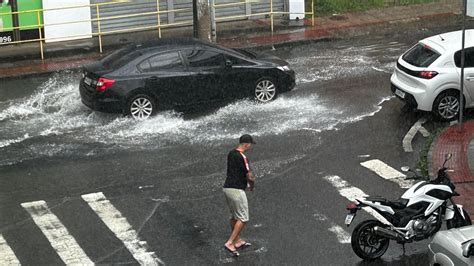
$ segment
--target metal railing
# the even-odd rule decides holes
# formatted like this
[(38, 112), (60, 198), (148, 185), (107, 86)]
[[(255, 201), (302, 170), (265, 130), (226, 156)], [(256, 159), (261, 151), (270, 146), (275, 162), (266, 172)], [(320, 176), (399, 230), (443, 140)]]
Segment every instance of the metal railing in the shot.
[[(45, 9), (39, 9), (23, 11), (0, 13), (0, 16), (9, 16), (30, 13), (36, 13), (37, 25), (20, 26), (3, 28), (2, 31), (31, 30), (38, 30), (38, 38), (25, 40), (15, 40), (11, 42), (0, 42), (0, 46), (8, 44), (38, 43), (42, 61), (45, 58), (44, 53), (44, 42), (49, 41), (55, 41), (67, 39), (75, 39), (91, 37), (98, 37), (99, 52), (103, 53), (103, 36), (121, 33), (126, 33), (150, 30), (158, 30), (158, 38), (162, 38), (162, 29), (168, 27), (189, 26), (193, 26), (193, 20), (183, 20), (175, 23), (173, 18), (171, 24), (169, 17), (181, 12), (192, 12), (192, 7), (184, 8), (160, 10), (160, 0), (156, 0), (156, 10), (150, 9), (153, 11), (131, 14), (107, 16), (103, 16), (101, 9), (106, 6), (132, 3), (132, 0), (112, 0), (109, 2)], [(262, 16), (270, 19), (270, 31), (273, 36), (275, 15), (287, 15), (289, 16), (295, 13), (280, 11), (275, 11), (275, 0), (242, 0), (234, 2), (224, 3), (216, 3), (217, 0), (211, 0), (210, 6), (213, 23), (213, 29), (216, 30), (215, 23), (230, 20), (242, 19)], [(87, 8), (91, 9), (91, 15), (95, 9), (95, 18), (90, 19), (47, 24), (41, 21), (41, 16), (44, 12), (71, 9)], [(54, 37), (44, 36), (43, 32), (46, 27), (73, 24), (79, 23), (91, 23), (91, 33), (85, 34), (73, 34), (69, 36)], [(136, 26), (125, 28), (107, 30), (105, 26), (106, 22), (114, 20), (130, 19), (147, 16), (156, 16), (156, 24)], [(221, 9), (245, 6), (245, 14), (240, 15), (220, 16), (216, 16), (216, 9)], [(315, 27), (315, 0), (311, 0), (310, 12), (304, 12), (304, 17), (311, 17), (311, 25)], [(396, 5), (410, 1), (426, 1), (441, 2), (449, 0), (380, 0), (385, 2), (394, 1)], [(259, 12), (252, 13), (252, 4), (257, 2), (260, 4), (269, 4), (268, 9), (259, 7)], [(167, 14), (168, 19), (168, 23), (161, 23), (161, 16)], [(193, 0), (189, 0), (190, 5)], [(261, 12), (262, 8), (266, 12)], [(336, 0), (339, 1), (347, 1), (345, 0)], [(213, 33), (215, 38), (216, 32)], [(318, 0), (319, 3), (323, 0)]]
[[(269, 0), (269, 8), (268, 12), (264, 12), (252, 13), (251, 8), (249, 14), (242, 15), (226, 16), (214, 17), (213, 19), (217, 22), (234, 19), (255, 17), (262, 16), (270, 16), (270, 29), (272, 36), (274, 32), (274, 15), (290, 15), (296, 13), (281, 11), (274, 11), (274, 0)], [(229, 3), (217, 4), (216, 3), (217, 0), (211, 0), (211, 4), (212, 14), (211, 16), (216, 16), (216, 9), (219, 8), (233, 7), (236, 6), (248, 5), (257, 1), (251, 0), (247, 0)], [(311, 0), (311, 12), (304, 12), (304, 18), (307, 14), (311, 16), (312, 27), (315, 23), (314, 0)], [(260, 0), (258, 3), (262, 3)], [(302, 12), (297, 14), (303, 14)]]
[[(192, 20), (163, 24), (161, 22), (161, 14), (164, 14), (172, 12), (177, 13), (181, 12), (192, 11), (192, 8), (185, 8), (162, 11), (161, 12), (159, 0), (157, 0), (157, 9), (156, 11), (133, 14), (122, 15), (102, 17), (100, 12), (101, 6), (123, 4), (131, 1), (115, 1), (111, 2), (72, 6), (57, 8), (43, 9), (39, 9), (23, 11), (0, 13), (0, 16), (16, 15), (28, 13), (37, 13), (37, 24), (35, 25), (2, 28), (2, 31), (26, 30), (37, 29), (38, 31), (38, 38), (25, 40), (17, 40), (9, 42), (1, 43), (0, 46), (10, 44), (18, 44), (38, 42), (41, 56), (41, 59), (44, 60), (44, 51), (43, 42), (48, 41), (61, 40), (69, 38), (79, 38), (93, 36), (97, 36), (99, 41), (99, 52), (103, 54), (103, 36), (120, 33), (134, 32), (147, 30), (158, 29), (158, 38), (162, 37), (161, 29), (167, 27), (192, 25)], [(85, 20), (79, 20), (57, 23), (50, 23), (46, 24), (41, 22), (41, 16), (44, 12), (71, 9), (86, 8), (84, 7), (94, 8), (96, 12), (96, 18), (93, 18)], [(43, 36), (43, 30), (49, 26), (56, 26), (83, 23), (88, 22), (92, 23), (97, 22), (97, 33), (78, 34), (58, 37), (47, 37)], [(129, 18), (144, 16), (148, 16), (151, 15), (157, 15), (157, 21), (156, 25), (135, 27), (115, 30), (102, 30), (101, 23), (110, 20)]]

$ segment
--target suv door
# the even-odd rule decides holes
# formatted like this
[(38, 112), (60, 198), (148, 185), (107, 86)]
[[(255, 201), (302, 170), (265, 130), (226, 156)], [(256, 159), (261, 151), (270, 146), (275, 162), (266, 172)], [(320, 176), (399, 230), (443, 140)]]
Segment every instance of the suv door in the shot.
[(181, 57), (178, 51), (171, 51), (162, 53), (156, 54), (138, 63), (137, 67), (145, 81), (145, 86), (148, 91), (152, 91), (158, 99), (158, 104), (166, 105), (170, 107), (181, 105), (186, 105), (191, 100), (188, 96), (188, 92), (190, 88), (190, 78), (189, 73), (187, 73)]
[(196, 49), (188, 49), (183, 51), (183, 54), (187, 62), (188, 68), (188, 72), (194, 77), (191, 86), (190, 94), (199, 102), (219, 101), (222, 100), (223, 92), (228, 83), (224, 78), (225, 70), (224, 66), (225, 64), (224, 56), (220, 53), (212, 50), (207, 50), (203, 48)]
[[(470, 97), (471, 99), (474, 98), (474, 47), (470, 47), (465, 49), (465, 58), (464, 81), (464, 89), (465, 87), (467, 93)], [(461, 70), (461, 51), (457, 51), (454, 56), (455, 63), (459, 74), (460, 76)], [(467, 102), (467, 105), (472, 106), (472, 103)]]

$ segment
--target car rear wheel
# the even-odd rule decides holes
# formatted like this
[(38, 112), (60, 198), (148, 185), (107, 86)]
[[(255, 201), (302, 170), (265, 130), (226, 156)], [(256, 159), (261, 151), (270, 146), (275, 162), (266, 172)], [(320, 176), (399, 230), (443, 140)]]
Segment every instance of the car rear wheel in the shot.
[(137, 120), (143, 120), (148, 118), (154, 114), (155, 114), (156, 110), (156, 104), (153, 98), (147, 95), (143, 94), (139, 94), (131, 98), (127, 106), (127, 115), (129, 115), (133, 118)]
[(277, 87), (274, 81), (270, 78), (263, 78), (259, 80), (258, 80), (256, 84), (255, 91), (255, 98), (258, 102), (265, 103), (273, 100), (276, 99), (277, 95)]
[(433, 106), (433, 111), (437, 117), (441, 120), (445, 121), (449, 121), (455, 119), (459, 115), (460, 105), (459, 96), (459, 92), (455, 91), (448, 91), (440, 94), (436, 99)]

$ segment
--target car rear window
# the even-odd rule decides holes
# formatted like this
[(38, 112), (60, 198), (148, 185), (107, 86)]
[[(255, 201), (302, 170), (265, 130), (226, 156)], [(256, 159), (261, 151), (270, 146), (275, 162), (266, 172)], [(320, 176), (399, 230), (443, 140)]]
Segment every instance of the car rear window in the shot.
[(107, 56), (103, 59), (102, 58), (102, 63), (105, 68), (112, 69), (116, 69), (121, 67), (141, 55), (141, 53), (130, 48), (125, 48), (116, 51)]
[(412, 65), (419, 67), (427, 67), (433, 63), (440, 55), (439, 53), (438, 53), (428, 46), (421, 43), (419, 43), (413, 47), (407, 52), (403, 55), (402, 59)]

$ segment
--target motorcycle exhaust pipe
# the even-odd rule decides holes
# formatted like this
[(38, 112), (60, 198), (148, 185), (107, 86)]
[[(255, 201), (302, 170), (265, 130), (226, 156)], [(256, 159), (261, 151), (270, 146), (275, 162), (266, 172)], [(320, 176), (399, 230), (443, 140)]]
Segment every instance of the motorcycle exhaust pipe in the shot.
[(373, 229), (375, 233), (376, 234), (380, 236), (386, 237), (386, 238), (397, 241), (402, 241), (403, 243), (404, 239), (403, 236), (402, 236), (397, 232), (390, 230), (384, 228), (379, 226), (375, 226)]

